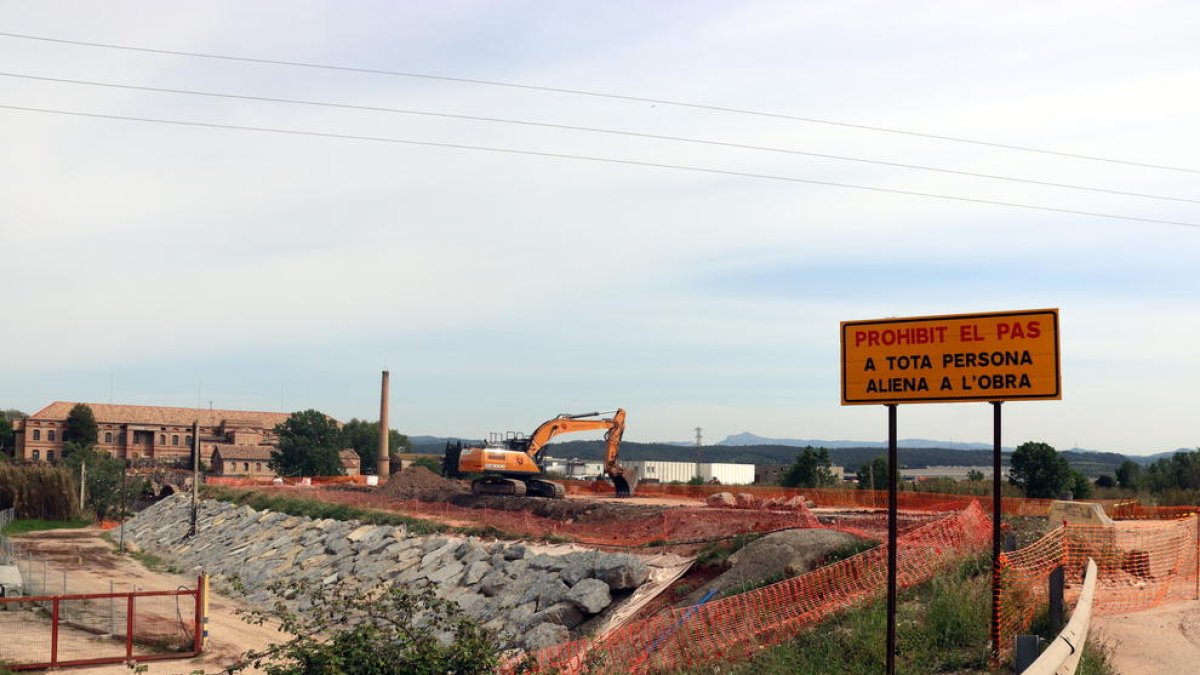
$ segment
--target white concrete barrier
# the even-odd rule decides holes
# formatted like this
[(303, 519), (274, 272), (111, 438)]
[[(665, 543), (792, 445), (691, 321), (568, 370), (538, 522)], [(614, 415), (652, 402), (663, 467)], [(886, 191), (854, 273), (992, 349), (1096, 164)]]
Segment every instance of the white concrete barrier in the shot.
[(1023, 671), (1023, 675), (1074, 675), (1083, 651), (1089, 628), (1097, 577), (1097, 568), (1095, 562), (1089, 558), (1082, 590), (1070, 620), (1058, 636), (1029, 668)]

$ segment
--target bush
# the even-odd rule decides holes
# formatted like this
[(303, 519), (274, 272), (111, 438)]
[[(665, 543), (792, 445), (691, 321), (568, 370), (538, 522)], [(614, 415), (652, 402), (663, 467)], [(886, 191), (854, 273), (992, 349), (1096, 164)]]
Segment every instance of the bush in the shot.
[(78, 484), (67, 468), (40, 464), (22, 465), (11, 463), (0, 463), (0, 509), (14, 507), (16, 518), (36, 518), (48, 520), (65, 520), (73, 518), (79, 514), (78, 493)]
[(244, 620), (257, 625), (277, 621), (281, 632), (294, 637), (260, 652), (251, 652), (233, 672), (253, 667), (271, 675), (440, 675), (444, 673), (476, 674), (491, 673), (497, 667), (501, 650), (497, 637), (463, 615), (456, 603), (438, 598), (432, 588), (416, 591), (397, 586), (367, 590), (356, 589), (341, 581), (327, 586), (305, 581), (272, 584), (269, 588), (279, 596), (298, 599), (303, 609), (295, 610), (282, 600), (272, 609), (241, 612)]

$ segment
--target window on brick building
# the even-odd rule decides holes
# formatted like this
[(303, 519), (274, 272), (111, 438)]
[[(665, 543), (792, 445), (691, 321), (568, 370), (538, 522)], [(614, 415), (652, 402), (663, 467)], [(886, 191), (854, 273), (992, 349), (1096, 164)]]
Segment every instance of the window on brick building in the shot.
[(55, 452), (52, 450), (48, 450), (47, 453), (46, 457), (47, 461), (52, 462), (54, 461), (55, 457)]
[(159, 445), (166, 445), (166, 436), (167, 435), (164, 434), (160, 435)]
[(41, 434), (40, 430), (35, 429), (33, 432), (32, 439), (35, 441), (40, 441), (41, 439)]
[(40, 458), (40, 451), (35, 449), (36, 450), (32, 450), (31, 457), (34, 460), (39, 460)]
[(257, 471), (261, 471), (262, 467), (261, 462), (256, 462), (255, 466), (255, 470)]
[(192, 436), (188, 435), (186, 436), (185, 437), (185, 445), (189, 447), (192, 445)]
[(249, 463), (244, 461), (243, 466), (243, 471), (248, 472), (249, 470)]
[(172, 435), (172, 445), (174, 446), (178, 446), (179, 444), (180, 439), (179, 435)]
[(113, 436), (111, 432), (105, 432), (104, 438), (104, 442), (107, 444), (111, 444), (113, 439)]
[(47, 440), (50, 441), (55, 441), (56, 439), (56, 432), (53, 430), (48, 430), (47, 435)]

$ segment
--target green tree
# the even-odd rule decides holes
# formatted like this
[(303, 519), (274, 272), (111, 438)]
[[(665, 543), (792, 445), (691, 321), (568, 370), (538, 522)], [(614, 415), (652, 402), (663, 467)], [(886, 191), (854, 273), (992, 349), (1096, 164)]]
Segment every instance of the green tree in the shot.
[(69, 412), (65, 424), (63, 439), (72, 442), (77, 446), (88, 447), (97, 444), (99, 431), (93, 412), (89, 406), (78, 402)]
[(869, 490), (877, 490), (888, 489), (888, 464), (886, 458), (878, 457), (871, 460), (871, 462), (862, 464), (856, 473), (858, 489)]
[(117, 516), (140, 496), (145, 486), (145, 480), (138, 477), (125, 477), (125, 462), (96, 451), (94, 446), (85, 446), (69, 440), (64, 446), (65, 463), (77, 479), (80, 475), (81, 465), (86, 465), (85, 503), (81, 507), (84, 511), (93, 513), (99, 519)]
[(422, 456), (414, 459), (411, 466), (420, 466), (440, 475), (442, 474), (444, 469), (443, 462), (435, 457), (426, 456)]
[(1017, 447), (1010, 460), (1010, 474), (1009, 481), (1023, 490), (1027, 497), (1042, 498), (1053, 498), (1066, 488), (1071, 478), (1071, 469), (1069, 465), (1051, 445), (1039, 442), (1026, 442)]
[(1123, 489), (1137, 489), (1141, 478), (1141, 466), (1131, 460), (1126, 460), (1116, 469), (1116, 481), (1118, 486)]
[(13, 430), (12, 420), (28, 417), (27, 415), (19, 410), (13, 409), (0, 410), (0, 456), (6, 454), (11, 455), (15, 455), (15, 434)]
[(1153, 492), (1161, 492), (1173, 489), (1200, 489), (1200, 450), (1177, 452), (1169, 458), (1160, 459), (1146, 467), (1144, 482), (1145, 486)]
[[(379, 432), (379, 421), (352, 419), (342, 427), (343, 440), (342, 447), (353, 448), (360, 458), (360, 469), (363, 474), (375, 473), (378, 454)], [(393, 429), (389, 429), (389, 457), (396, 461), (398, 452), (408, 452), (411, 447), (408, 437)]]
[(300, 598), (298, 611), (280, 601), (271, 609), (242, 612), (242, 619), (252, 624), (275, 623), (290, 639), (260, 652), (252, 652), (229, 672), (238, 672), (252, 667), (270, 675), (440, 675), (447, 673), (470, 675), (490, 673), (497, 668), (502, 648), (495, 636), (464, 615), (456, 603), (437, 597), (433, 589), (411, 590), (397, 584), (374, 590), (361, 589), (341, 580), (329, 585), (305, 581), (270, 584), (269, 589), (281, 597)]
[(0, 416), (0, 457), (10, 455), (15, 447), (15, 438), (11, 423), (7, 418)]
[(1072, 469), (1070, 472), (1070, 477), (1068, 482), (1068, 486), (1074, 499), (1086, 499), (1093, 496), (1093, 487), (1091, 481), (1081, 473)]
[(333, 419), (314, 409), (294, 413), (274, 429), (278, 439), (277, 448), (271, 452), (271, 466), (279, 475), (321, 476), (344, 475), (345, 471), (337, 454), (342, 447), (342, 433)]
[(1116, 480), (1112, 476), (1105, 474), (1101, 474), (1094, 482), (1094, 486), (1101, 488), (1113, 488), (1117, 486)]
[(796, 457), (793, 463), (784, 471), (780, 482), (783, 487), (806, 487), (811, 488), (835, 485), (836, 480), (830, 468), (831, 464), (827, 449), (807, 446)]
[(983, 472), (976, 469), (970, 469), (967, 474), (967, 480), (973, 482), (984, 481), (985, 475)]

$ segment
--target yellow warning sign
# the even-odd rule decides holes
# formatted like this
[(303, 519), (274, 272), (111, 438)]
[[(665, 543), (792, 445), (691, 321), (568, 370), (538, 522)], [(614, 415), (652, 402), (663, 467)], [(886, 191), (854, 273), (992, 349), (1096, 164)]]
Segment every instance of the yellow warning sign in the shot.
[(1061, 399), (1061, 380), (1057, 308), (1019, 311), (841, 322), (842, 405), (935, 402)]

